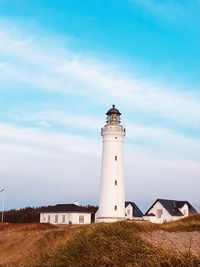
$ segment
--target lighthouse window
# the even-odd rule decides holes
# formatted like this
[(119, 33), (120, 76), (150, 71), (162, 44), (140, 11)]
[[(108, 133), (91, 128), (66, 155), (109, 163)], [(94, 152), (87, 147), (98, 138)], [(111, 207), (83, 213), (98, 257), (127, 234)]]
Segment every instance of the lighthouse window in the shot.
[(115, 185), (117, 185), (117, 180), (115, 180)]
[(117, 210), (117, 206), (115, 204), (115, 212)]
[(115, 161), (117, 161), (117, 156), (115, 156)]

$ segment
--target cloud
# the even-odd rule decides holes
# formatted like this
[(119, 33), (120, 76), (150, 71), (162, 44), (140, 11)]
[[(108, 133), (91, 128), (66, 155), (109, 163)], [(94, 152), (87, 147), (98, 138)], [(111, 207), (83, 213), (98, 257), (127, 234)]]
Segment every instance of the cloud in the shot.
[[(101, 152), (101, 141), (96, 139), (75, 135), (46, 132), (45, 130), (1, 124), (0, 127), (0, 169), (1, 185), (7, 187), (7, 201), (14, 203), (18, 207), (25, 205), (38, 205), (49, 204), (52, 198), (52, 203), (61, 202), (72, 202), (76, 199), (83, 203), (97, 203), (100, 178)], [(133, 144), (129, 145), (125, 144), (125, 156), (126, 198), (130, 200), (151, 199), (158, 197), (185, 198), (197, 202), (199, 191), (199, 183), (200, 167), (198, 162), (185, 159), (162, 158)], [(194, 190), (188, 190), (192, 184)]]
[(105, 123), (104, 118), (97, 118), (97, 116), (93, 116), (84, 114), (78, 115), (73, 113), (69, 111), (67, 114), (63, 110), (55, 109), (57, 110), (47, 109), (46, 110), (42, 110), (37, 112), (33, 112), (24, 114), (20, 113), (14, 113), (8, 114), (8, 118), (15, 121), (19, 123), (24, 122), (33, 122), (37, 125), (48, 126), (53, 125), (51, 126), (56, 125), (67, 126), (71, 128), (76, 128), (80, 130), (82, 129), (86, 129), (90, 131), (99, 131), (100, 127)]
[[(180, 158), (184, 158), (196, 160), (199, 160), (200, 156), (200, 143), (198, 139), (193, 137), (193, 138), (169, 129), (156, 126), (150, 126), (139, 124), (135, 124), (130, 120), (126, 120), (127, 136), (127, 140), (126, 142), (134, 144), (147, 152), (150, 151), (154, 155), (158, 154), (162, 157)], [(93, 117), (90, 115), (82, 115), (81, 117), (70, 112), (66, 113), (58, 110), (47, 110), (33, 113), (29, 114), (22, 114), (18, 115), (12, 114), (9, 118), (16, 120), (19, 123), (23, 122), (28, 123), (32, 122), (36, 124), (36, 126), (41, 126), (48, 127), (50, 126), (54, 129), (58, 125), (65, 127), (64, 129), (69, 131), (72, 129), (76, 129), (83, 133), (83, 130), (86, 130), (87, 135), (95, 135), (99, 134), (100, 128), (105, 122), (103, 118)]]
[[(160, 196), (187, 198), (196, 201), (198, 194), (199, 165), (196, 161), (199, 157), (199, 141), (195, 138), (180, 132), (181, 127), (195, 131), (199, 129), (200, 110), (198, 96), (192, 89), (180, 84), (169, 85), (168, 83), (153, 77), (136, 76), (133, 70), (121, 67), (122, 62), (115, 63), (92, 57), (57, 44), (51, 45), (53, 37), (30, 34), (22, 25), (15, 26), (4, 21), (0, 30), (0, 53), (2, 60), (0, 67), (0, 88), (2, 96), (7, 96), (9, 107), (1, 113), (1, 118), (9, 119), (10, 124), (0, 124), (0, 171), (1, 183), (8, 188), (10, 202), (20, 201), (15, 205), (21, 206), (27, 199), (35, 200), (30, 204), (47, 203), (51, 199), (64, 202), (71, 201), (78, 197), (90, 203), (97, 200), (100, 172), (101, 143), (99, 133), (99, 127), (103, 126), (104, 118), (100, 118), (97, 109), (105, 105), (116, 102), (124, 111), (127, 115), (127, 141), (125, 145), (126, 157), (125, 165), (127, 186), (127, 195), (130, 200), (137, 199), (144, 195), (146, 199), (157, 196), (159, 191)], [(36, 107), (30, 108), (30, 103), (22, 102), (29, 108), (25, 111), (24, 106), (17, 108), (9, 98), (17, 96), (20, 90), (29, 95), (36, 87), (38, 96), (43, 92), (50, 93), (52, 101), (58, 108), (54, 110), (45, 98), (40, 108)], [(54, 95), (64, 97), (74, 97), (79, 96), (81, 100), (76, 102), (72, 110), (68, 107), (64, 109), (60, 108), (60, 103), (54, 99)], [(133, 117), (141, 117), (145, 115), (146, 123), (133, 123)], [(153, 126), (152, 117), (160, 120), (165, 126)], [(87, 114), (86, 107), (88, 103), (93, 106)], [(58, 125), (67, 126), (60, 133)], [(30, 95), (34, 107), (37, 101)], [(84, 106), (84, 112), (80, 112), (79, 105)], [(188, 190), (192, 184), (195, 190)], [(87, 134), (83, 134), (84, 129), (88, 130)], [(71, 129), (78, 129), (75, 134)], [(99, 136), (94, 138), (94, 133)], [(171, 124), (175, 124), (172, 130)]]
[[(145, 153), (136, 147), (133, 150), (125, 149), (126, 166), (125, 171), (126, 199), (128, 200), (135, 199), (143, 204), (144, 210), (157, 198), (178, 199), (183, 200), (187, 199), (199, 207), (200, 179), (199, 181), (200, 173), (200, 167), (199, 163), (200, 162), (182, 159), (177, 160), (170, 157), (163, 159), (150, 154)], [(145, 201), (147, 205), (144, 205)]]
[[(98, 192), (98, 178), (100, 170), (99, 156), (100, 156), (100, 144), (95, 140), (78, 135), (55, 133), (48, 132), (43, 129), (36, 129), (5, 124), (0, 124), (0, 184), (7, 187), (6, 200), (6, 208), (21, 207), (25, 205), (43, 205), (47, 203), (58, 201), (61, 202), (72, 202), (77, 198), (83, 203), (89, 203), (89, 199), (95, 199), (94, 192)], [(79, 184), (79, 188), (77, 191), (77, 184)]]
[(93, 147), (97, 147), (96, 141), (90, 138), (82, 137), (79, 135), (67, 134), (46, 132), (41, 130), (32, 128), (15, 126), (11, 125), (4, 124), (0, 124), (0, 133), (1, 143), (7, 143), (11, 145), (17, 143), (15, 144), (20, 144), (24, 147), (30, 147), (30, 153), (32, 153), (31, 150), (39, 149), (41, 152), (41, 149), (49, 155), (62, 157), (63, 156), (61, 152), (66, 151), (71, 151), (82, 154), (89, 154), (93, 156), (97, 155), (93, 148)]
[(50, 127), (50, 123), (49, 123), (46, 121), (36, 121), (35, 124), (39, 126), (46, 127)]
[[(199, 102), (195, 95), (193, 96), (190, 87), (190, 94), (186, 93), (183, 85), (170, 85), (157, 79), (142, 77), (139, 78), (134, 75), (134, 71), (126, 70), (120, 70), (120, 67), (100, 60), (96, 60), (83, 54), (71, 52), (69, 48), (56, 47), (51, 47), (43, 49), (44, 41), (34, 36), (24, 35), (18, 28), (9, 30), (6, 26), (0, 32), (0, 36), (2, 41), (0, 45), (0, 52), (5, 54), (8, 62), (2, 64), (9, 64), (9, 68), (13, 72), (6, 72), (1, 74), (1, 79), (7, 80), (7, 83), (11, 79), (21, 83), (34, 86), (41, 90), (46, 90), (62, 94), (77, 95), (89, 99), (93, 102), (103, 103), (112, 100), (122, 106), (130, 112), (141, 112), (150, 114), (174, 121), (180, 125), (185, 125), (194, 128), (198, 128), (198, 122), (200, 119), (200, 111)], [(64, 54), (57, 53), (61, 49)], [(51, 43), (49, 39), (47, 43)]]
[(171, 158), (184, 158), (196, 160), (198, 161), (200, 157), (200, 144), (199, 139), (195, 138), (188, 137), (166, 128), (139, 125), (127, 124), (128, 134), (129, 138), (133, 140), (135, 144), (143, 146), (147, 149), (153, 153), (159, 153), (162, 158), (161, 154), (162, 155), (169, 156), (169, 154)]

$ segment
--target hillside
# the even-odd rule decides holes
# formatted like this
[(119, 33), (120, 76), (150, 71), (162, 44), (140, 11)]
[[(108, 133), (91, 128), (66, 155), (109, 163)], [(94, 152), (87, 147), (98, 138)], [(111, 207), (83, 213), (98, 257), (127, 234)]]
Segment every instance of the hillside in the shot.
[(60, 267), (64, 266), (77, 267), (88, 267), (125, 266), (130, 267), (149, 266), (200, 266), (200, 215), (198, 214), (182, 220), (161, 225), (156, 225), (148, 223), (125, 222), (121, 222), (110, 224), (97, 224), (78, 226), (57, 226), (45, 224), (0, 224), (0, 267), (16, 267), (20, 266), (33, 267)]
[(65, 227), (46, 224), (32, 223), (28, 224), (0, 224), (0, 266), (2, 267), (11, 266), (9, 267), (22, 266), (26, 266), (29, 262), (34, 262), (38, 255), (39, 257), (41, 253), (45, 253), (53, 250), (59, 246), (61, 246), (71, 239), (73, 235), (77, 229), (76, 227), (72, 228), (68, 226)]

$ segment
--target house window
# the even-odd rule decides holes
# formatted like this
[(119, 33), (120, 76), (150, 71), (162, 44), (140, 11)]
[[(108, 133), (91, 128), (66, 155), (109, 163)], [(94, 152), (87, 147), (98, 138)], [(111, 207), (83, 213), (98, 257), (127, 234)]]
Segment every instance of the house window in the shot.
[(117, 185), (117, 180), (115, 180), (115, 185)]
[(115, 205), (115, 212), (117, 209), (117, 205)]
[(46, 218), (43, 214), (43, 220), (45, 223), (46, 219)]
[(84, 217), (85, 216), (81, 215), (79, 217), (79, 223), (84, 223)]
[(128, 216), (130, 213), (130, 209), (128, 209), (127, 212)]
[(161, 209), (156, 209), (156, 212), (157, 218), (161, 218), (162, 213), (163, 215), (163, 210)]
[(115, 156), (115, 161), (117, 161), (117, 156)]
[(62, 223), (65, 223), (65, 215), (62, 215)]
[(58, 223), (58, 214), (56, 214), (55, 217), (55, 223)]
[(50, 223), (50, 218), (51, 218), (49, 214), (48, 216), (48, 223)]

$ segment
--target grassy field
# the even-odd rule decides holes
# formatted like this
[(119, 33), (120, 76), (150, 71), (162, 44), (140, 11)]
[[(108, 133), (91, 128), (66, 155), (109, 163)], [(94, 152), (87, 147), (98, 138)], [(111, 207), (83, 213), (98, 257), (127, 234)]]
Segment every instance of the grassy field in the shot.
[(200, 214), (188, 217), (182, 220), (161, 225), (157, 225), (149, 223), (123, 222), (104, 224), (97, 224), (78, 226), (57, 226), (45, 224), (0, 224), (0, 267), (16, 267), (20, 266), (29, 267), (60, 267), (64, 266), (77, 267), (124, 267), (134, 267), (173, 266), (183, 266), (187, 267), (194, 266), (200, 266)]
[(51, 225), (47, 224), (32, 223), (28, 224), (0, 224), (0, 266), (3, 267), (11, 266), (9, 267), (28, 266), (39, 259), (40, 255), (44, 255), (51, 251), (55, 250), (56, 248), (65, 244), (71, 239), (76, 232), (77, 232), (78, 228), (74, 227), (70, 228), (69, 226), (65, 227)]

